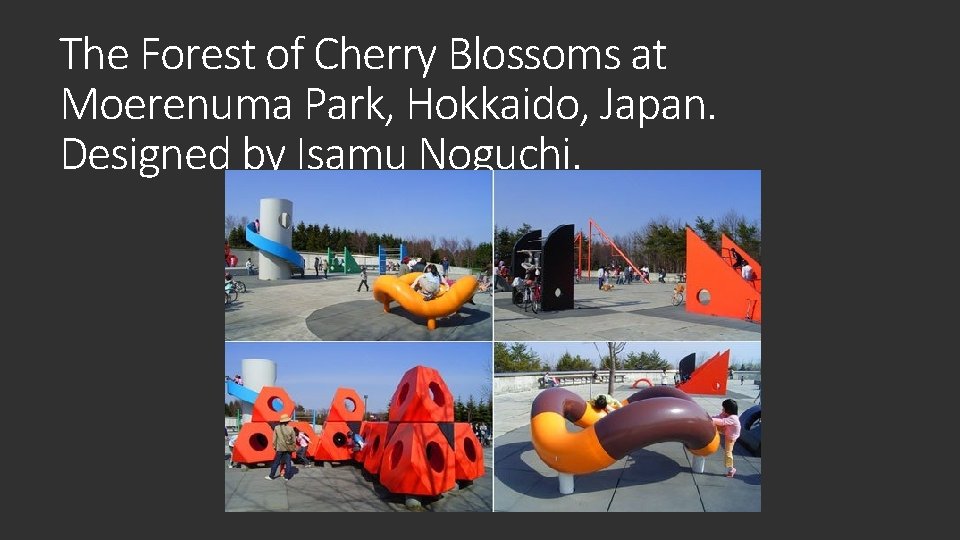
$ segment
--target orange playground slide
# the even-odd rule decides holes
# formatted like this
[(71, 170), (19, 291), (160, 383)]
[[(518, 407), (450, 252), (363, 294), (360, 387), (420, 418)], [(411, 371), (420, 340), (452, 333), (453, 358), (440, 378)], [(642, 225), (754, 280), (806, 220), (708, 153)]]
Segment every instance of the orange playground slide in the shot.
[(436, 318), (448, 316), (456, 313), (464, 303), (473, 297), (477, 284), (476, 278), (472, 276), (465, 276), (458, 279), (449, 288), (442, 284), (440, 295), (434, 299), (427, 301), (417, 292), (412, 289), (411, 285), (422, 273), (414, 272), (401, 276), (385, 275), (378, 277), (373, 286), (373, 295), (376, 300), (383, 303), (385, 313), (389, 311), (390, 302), (395, 301), (404, 309), (413, 314), (427, 319), (427, 327), (431, 330), (436, 329)]

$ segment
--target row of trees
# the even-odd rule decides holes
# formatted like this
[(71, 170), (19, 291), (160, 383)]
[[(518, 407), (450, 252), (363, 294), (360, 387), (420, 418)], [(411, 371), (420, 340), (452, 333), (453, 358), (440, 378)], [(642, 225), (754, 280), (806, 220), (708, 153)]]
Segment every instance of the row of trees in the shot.
[[(492, 263), (492, 244), (488, 242), (475, 243), (469, 238), (461, 240), (454, 238), (440, 237), (404, 239), (388, 234), (370, 233), (366, 231), (331, 228), (327, 223), (322, 226), (315, 224), (308, 225), (301, 221), (292, 231), (292, 248), (298, 251), (315, 252), (324, 252), (329, 248), (336, 252), (341, 252), (346, 248), (357, 254), (376, 254), (380, 245), (386, 248), (398, 248), (404, 242), (408, 255), (422, 257), (430, 261), (439, 262), (445, 255), (451, 261), (451, 265), (479, 269), (483, 269)], [(246, 240), (245, 226), (250, 222), (246, 216), (239, 217), (227, 215), (225, 219), (225, 239), (232, 248), (253, 248)]]
[[(690, 226), (704, 241), (720, 253), (721, 234), (725, 234), (744, 249), (753, 258), (761, 262), (761, 237), (759, 223), (748, 223), (744, 216), (732, 210), (718, 219), (709, 219), (699, 216), (693, 225), (663, 217), (651, 220), (643, 229), (611, 237), (621, 250), (638, 266), (647, 266), (654, 272), (662, 268), (669, 272), (684, 272), (686, 255), (686, 227)], [(517, 230), (511, 231), (507, 228), (495, 227), (495, 251), (497, 260), (503, 260), (509, 264), (513, 248), (517, 240), (533, 228), (524, 222)], [(595, 235), (590, 255), (589, 268), (616, 264), (625, 265), (625, 261), (599, 236)], [(583, 246), (583, 265), (588, 265), (586, 244)], [(576, 258), (577, 254), (574, 248), (572, 257)], [(584, 238), (585, 244), (590, 239)]]
[[(541, 359), (539, 355), (524, 343), (518, 342), (510, 344), (502, 342), (494, 342), (494, 370), (499, 373), (513, 372), (564, 371), (580, 371), (596, 369), (609, 369), (611, 364), (609, 351), (605, 354), (598, 352), (599, 362), (566, 352), (557, 359), (555, 364), (552, 368), (550, 363)], [(614, 354), (614, 367), (618, 369), (639, 370), (651, 370), (674, 369), (673, 364), (661, 357), (659, 352), (654, 350), (637, 353), (632, 351), (624, 355)]]
[(492, 428), (493, 422), (493, 410), (492, 403), (481, 401), (477, 402), (471, 394), (464, 403), (459, 396), (454, 403), (454, 418), (456, 422), (466, 422), (475, 423), (484, 422), (487, 426)]

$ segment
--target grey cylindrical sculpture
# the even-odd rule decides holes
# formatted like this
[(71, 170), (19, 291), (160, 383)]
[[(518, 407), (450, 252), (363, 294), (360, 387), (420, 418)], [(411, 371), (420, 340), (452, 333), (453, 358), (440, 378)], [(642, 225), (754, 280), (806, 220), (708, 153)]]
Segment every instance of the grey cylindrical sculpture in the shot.
[[(260, 200), (260, 235), (267, 239), (280, 244), (288, 248), (292, 248), (293, 212), (292, 214), (293, 202), (286, 199), (269, 198)], [(291, 271), (290, 264), (281, 257), (266, 252), (262, 249), (259, 254), (259, 278), (263, 280), (282, 280), (291, 278)]]

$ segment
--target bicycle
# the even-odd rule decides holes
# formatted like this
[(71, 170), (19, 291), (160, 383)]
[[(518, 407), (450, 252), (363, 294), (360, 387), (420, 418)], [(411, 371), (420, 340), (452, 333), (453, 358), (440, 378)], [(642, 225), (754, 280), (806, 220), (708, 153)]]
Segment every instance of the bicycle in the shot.
[(244, 282), (234, 279), (233, 282), (234, 283), (236, 288), (239, 293), (245, 293), (247, 292), (247, 288)]
[(531, 285), (524, 285), (523, 302), (524, 310), (526, 313), (528, 306), (529, 306), (535, 314), (539, 312), (541, 307), (542, 290), (539, 282), (535, 282)]
[(679, 285), (674, 288), (672, 299), (672, 303), (674, 306), (678, 306), (685, 301), (685, 288)]
[(231, 282), (226, 282), (225, 287), (225, 305), (228, 305), (232, 303), (237, 301), (239, 296), (237, 288), (232, 280)]

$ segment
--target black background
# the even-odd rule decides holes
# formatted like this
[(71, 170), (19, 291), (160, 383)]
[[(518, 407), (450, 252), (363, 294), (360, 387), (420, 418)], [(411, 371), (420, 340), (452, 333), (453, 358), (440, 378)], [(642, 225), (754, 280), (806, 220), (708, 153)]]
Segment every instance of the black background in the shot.
[[(230, 134), (232, 165), (239, 162), (243, 134), (271, 144), (294, 145), (300, 135), (324, 144), (408, 145), (408, 168), (415, 168), (418, 137), (447, 138), (465, 146), (527, 144), (541, 136), (570, 138), (571, 154), (582, 169), (762, 169), (762, 219), (767, 301), (763, 340), (768, 425), (762, 514), (748, 523), (781, 528), (781, 518), (809, 512), (837, 513), (851, 482), (847, 461), (865, 456), (842, 453), (842, 426), (812, 418), (842, 402), (820, 378), (810, 379), (804, 370), (826, 354), (842, 358), (858, 348), (856, 339), (836, 340), (851, 315), (834, 304), (835, 288), (818, 277), (843, 263), (831, 223), (851, 224), (858, 209), (848, 192), (868, 186), (863, 169), (874, 151), (866, 138), (888, 128), (876, 119), (878, 97), (849, 87), (876, 65), (851, 25), (856, 13), (806, 4), (793, 8), (758, 2), (518, 4), (372, 3), (290, 5), (278, 3), (200, 5), (191, 3), (47, 6), (9, 14), (6, 60), (17, 74), (8, 80), (13, 137), (6, 207), (15, 223), (36, 224), (15, 242), (23, 251), (7, 268), (29, 266), (29, 273), (12, 276), (14, 343), (24, 339), (33, 351), (10, 372), (43, 385), (42, 425), (60, 418), (58, 444), (28, 443), (21, 450), (51, 449), (42, 459), (68, 467), (40, 472), (25, 462), (15, 477), (45, 475), (49, 482), (29, 482), (28, 494), (88, 520), (104, 511), (112, 516), (149, 517), (148, 530), (176, 534), (193, 517), (225, 534), (252, 533), (253, 516), (221, 521), (220, 468), (209, 449), (217, 447), (219, 417), (223, 319), (209, 295), (218, 278), (224, 171), (166, 171), (149, 181), (130, 171), (62, 170), (62, 138), (74, 136), (99, 145), (139, 143), (214, 146)], [(85, 92), (90, 86), (111, 95), (290, 95), (296, 105), (290, 121), (82, 121), (62, 119), (62, 88)], [(449, 71), (449, 38), (477, 36), (489, 45), (620, 45), (623, 61), (632, 46), (664, 43), (667, 70), (567, 71)], [(446, 94), (463, 84), (516, 95), (529, 86), (532, 95), (552, 84), (555, 94), (575, 94), (592, 119), (582, 128), (567, 122), (403, 121), (408, 86)], [(428, 79), (416, 71), (320, 71), (312, 63), (312, 45), (325, 36), (345, 36), (353, 45), (439, 45)], [(163, 45), (256, 44), (256, 71), (140, 70), (139, 53), (143, 37), (159, 37)], [(642, 529), (636, 517), (495, 515), (453, 515), (414, 525), (432, 535), (462, 534), (470, 524), (491, 535), (501, 527), (583, 526), (583, 533), (626, 534)], [(701, 95), (715, 121), (651, 121), (641, 130), (636, 121), (598, 122), (606, 86), (634, 95)], [(334, 93), (360, 93), (368, 84), (388, 96), (395, 122), (386, 129), (377, 121), (307, 121), (301, 109), (308, 86)], [(124, 45), (132, 53), (127, 71), (66, 70), (66, 47), (57, 39), (85, 35), (101, 46)], [(657, 515), (643, 518), (644, 531), (714, 530), (733, 535), (746, 522), (729, 515), (682, 521)], [(262, 56), (271, 45), (290, 45), (298, 34), (306, 36), (300, 70), (269, 71)], [(355, 516), (329, 516), (322, 524), (367, 527)], [(66, 291), (54, 286), (67, 276), (76, 284)], [(397, 518), (378, 516), (371, 523), (397, 524)], [(327, 528), (289, 534), (330, 534)], [(791, 520), (800, 529), (815, 525)]]

